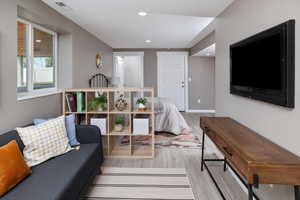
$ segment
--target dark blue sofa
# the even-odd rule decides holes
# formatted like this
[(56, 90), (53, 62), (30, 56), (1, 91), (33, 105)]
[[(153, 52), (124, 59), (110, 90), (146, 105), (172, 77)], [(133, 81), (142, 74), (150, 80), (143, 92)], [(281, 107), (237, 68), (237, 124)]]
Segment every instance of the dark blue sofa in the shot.
[[(15, 187), (0, 199), (3, 200), (78, 200), (86, 191), (91, 184), (95, 176), (100, 173), (100, 168), (104, 160), (100, 129), (94, 126), (84, 125), (78, 125), (76, 128), (77, 140), (81, 143), (80, 150), (74, 150), (65, 154), (49, 160), (39, 165), (32, 168), (33, 173)], [(10, 140), (16, 140), (21, 150), (25, 147), (16, 131), (11, 131), (0, 136), (0, 146), (7, 144)]]

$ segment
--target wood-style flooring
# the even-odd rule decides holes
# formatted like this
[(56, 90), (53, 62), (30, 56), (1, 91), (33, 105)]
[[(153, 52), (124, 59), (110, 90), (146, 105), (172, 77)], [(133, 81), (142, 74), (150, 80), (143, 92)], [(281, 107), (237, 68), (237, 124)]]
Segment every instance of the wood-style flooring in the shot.
[[(134, 160), (130, 159), (107, 159), (104, 164), (105, 167), (123, 167), (146, 168), (185, 168), (191, 183), (195, 198), (195, 200), (220, 200), (222, 199), (219, 194), (208, 174), (207, 171), (201, 172), (200, 168), (201, 158), (201, 149), (189, 149), (167, 148), (156, 149), (156, 154), (154, 159), (138, 159)], [(212, 163), (211, 166), (212, 171), (227, 199), (230, 200), (246, 200), (247, 196), (237, 182), (230, 173), (230, 171), (224, 172), (222, 167), (222, 163)], [(192, 129), (194, 134), (201, 137), (202, 133), (201, 129), (199, 127), (199, 120), (200, 114), (190, 113), (182, 113), (185, 118)], [(214, 155), (205, 155), (209, 157), (214, 157)], [(106, 200), (104, 199), (96, 199), (99, 200)]]

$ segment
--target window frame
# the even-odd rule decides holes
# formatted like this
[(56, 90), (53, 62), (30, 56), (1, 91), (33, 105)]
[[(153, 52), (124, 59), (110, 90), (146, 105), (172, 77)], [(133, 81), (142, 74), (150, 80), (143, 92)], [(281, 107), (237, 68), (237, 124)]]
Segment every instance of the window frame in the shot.
[[(28, 62), (27, 71), (27, 88), (25, 87), (20, 87), (17, 86), (17, 94), (18, 100), (22, 100), (32, 98), (59, 93), (58, 86), (58, 34), (55, 32), (37, 24), (28, 21), (20, 18), (17, 18), (17, 23), (19, 22), (28, 25), (27, 38), (28, 41), (26, 43), (27, 45), (26, 50)], [(54, 45), (53, 49), (54, 63), (54, 87), (41, 89), (34, 89), (33, 70), (34, 48), (34, 29), (37, 29), (44, 32), (52, 35), (53, 37), (53, 45)], [(28, 90), (24, 92), (23, 92), (25, 88)]]

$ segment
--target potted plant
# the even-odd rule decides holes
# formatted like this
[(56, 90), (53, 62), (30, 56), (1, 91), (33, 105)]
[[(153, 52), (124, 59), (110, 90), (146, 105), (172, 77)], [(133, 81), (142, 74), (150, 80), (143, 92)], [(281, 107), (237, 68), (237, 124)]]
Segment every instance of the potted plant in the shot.
[(94, 97), (91, 101), (89, 105), (89, 108), (94, 111), (98, 111), (100, 112), (106, 110), (107, 106), (107, 99), (105, 95), (99, 95), (98, 97)]
[(123, 117), (117, 117), (115, 121), (115, 131), (121, 132), (123, 129), (124, 124), (125, 120)]
[(145, 98), (141, 98), (137, 99), (136, 103), (138, 106), (138, 110), (141, 111), (145, 111), (146, 109), (147, 99)]

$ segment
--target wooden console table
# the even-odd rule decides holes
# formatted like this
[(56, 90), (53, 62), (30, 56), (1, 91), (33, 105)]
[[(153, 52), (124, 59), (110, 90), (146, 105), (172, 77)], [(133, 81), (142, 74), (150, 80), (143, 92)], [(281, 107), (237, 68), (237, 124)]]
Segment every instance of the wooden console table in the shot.
[[(200, 117), (200, 125), (203, 130), (202, 147), (202, 156), (201, 171), (206, 168), (209, 174), (221, 195), (224, 200), (226, 199), (220, 188), (214, 178), (206, 163), (207, 162), (219, 161), (224, 162), (224, 170), (225, 172), (228, 165), (248, 189), (249, 200), (253, 200), (253, 198), (260, 199), (253, 193), (253, 187), (258, 188), (260, 184), (279, 184), (294, 185), (295, 195), (295, 200), (300, 200), (300, 194), (299, 190), (300, 180), (300, 157), (297, 156), (277, 145), (237, 122), (229, 118), (213, 117)], [(207, 135), (224, 155), (224, 159), (204, 159), (204, 153), (205, 135)]]

